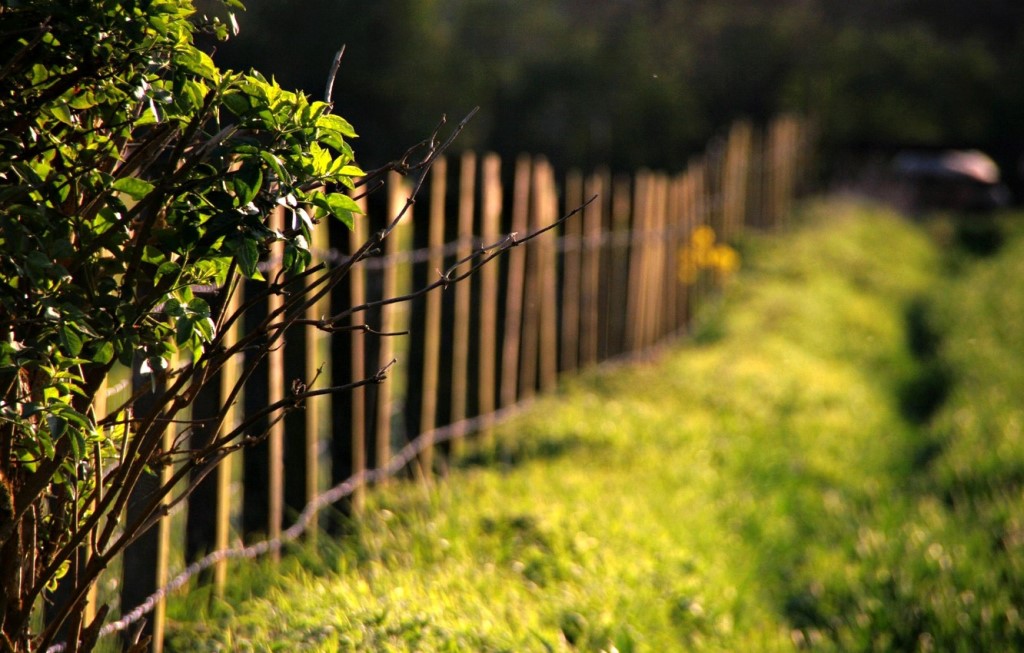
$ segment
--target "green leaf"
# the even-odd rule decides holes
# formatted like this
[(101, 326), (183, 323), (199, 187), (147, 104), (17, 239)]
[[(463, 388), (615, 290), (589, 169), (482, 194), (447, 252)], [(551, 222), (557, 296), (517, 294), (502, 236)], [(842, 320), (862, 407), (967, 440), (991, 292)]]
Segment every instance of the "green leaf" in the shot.
[(199, 76), (214, 82), (219, 80), (218, 69), (208, 54), (194, 47), (189, 48), (177, 51), (174, 62), (187, 70)]
[(114, 358), (114, 348), (111, 342), (102, 342), (97, 348), (91, 357), (92, 362), (102, 365), (108, 364)]
[(142, 260), (147, 263), (162, 265), (166, 260), (166, 254), (156, 247), (146, 245), (143, 249), (143, 255)]
[(69, 108), (66, 104), (53, 104), (49, 109), (54, 118), (65, 124), (73, 127), (75, 124)]
[(164, 263), (160, 264), (154, 276), (154, 282), (159, 282), (162, 277), (169, 276), (177, 278), (181, 271), (181, 266), (173, 261), (165, 261)]
[(53, 436), (45, 435), (40, 433), (37, 437), (35, 444), (37, 443), (41, 449), (41, 454), (49, 459), (53, 459), (56, 454)]
[(242, 93), (234, 92), (232, 93), (227, 93), (221, 96), (221, 100), (224, 106), (233, 114), (240, 117), (248, 114), (252, 107), (249, 97)]
[(69, 101), (69, 106), (74, 109), (79, 110), (89, 109), (98, 103), (93, 92), (88, 90), (85, 90), (74, 95)]
[(82, 339), (75, 331), (65, 324), (60, 327), (60, 335), (62, 343), (67, 351), (73, 356), (77, 357), (81, 353), (83, 345)]
[(317, 126), (323, 129), (336, 132), (348, 138), (356, 138), (357, 134), (351, 124), (342, 117), (335, 114), (323, 114), (317, 120)]
[(244, 206), (254, 200), (262, 187), (263, 181), (263, 175), (261, 167), (248, 160), (232, 177), (232, 187), (240, 205)]
[(362, 213), (358, 203), (346, 194), (342, 193), (332, 193), (324, 196), (326, 202), (331, 213), (337, 218), (351, 228), (353, 224), (352, 215)]
[(311, 233), (314, 228), (314, 224), (308, 212), (303, 207), (298, 207), (294, 213), (299, 219), (304, 229), (307, 233)]
[(281, 158), (280, 158), (271, 152), (263, 151), (260, 154), (261, 158), (273, 169), (279, 180), (284, 181), (290, 180), (290, 176), (285, 168), (285, 165)]
[(211, 310), (207, 301), (200, 297), (195, 297), (190, 300), (187, 305), (189, 311), (195, 315), (202, 317), (209, 317), (211, 314)]
[(176, 298), (171, 298), (164, 303), (164, 312), (171, 317), (178, 317), (184, 315), (184, 311), (180, 301)]
[(82, 431), (76, 428), (69, 428), (67, 432), (72, 451), (72, 455), (75, 460), (80, 460), (84, 458), (87, 452), (85, 439)]
[(57, 570), (50, 579), (46, 582), (46, 589), (51, 592), (56, 590), (60, 579), (65, 576), (70, 568), (71, 560), (64, 560), (59, 566)]
[(55, 413), (70, 423), (82, 429), (87, 429), (90, 425), (90, 421), (88, 417), (76, 410), (66, 403), (62, 402), (58, 402), (54, 406)]
[(49, 73), (47, 68), (43, 65), (39, 63), (34, 63), (31, 69), (31, 74), (30, 83), (34, 86), (38, 85), (45, 81), (49, 78)]
[(264, 280), (258, 269), (259, 253), (256, 242), (249, 240), (243, 240), (236, 249), (235, 253), (241, 273), (248, 278), (256, 280)]
[(150, 193), (154, 189), (154, 185), (144, 180), (133, 177), (124, 177), (117, 180), (112, 184), (112, 188), (117, 191), (125, 193), (135, 200), (140, 200)]
[(312, 257), (306, 246), (305, 239), (300, 236), (293, 242), (285, 243), (284, 264), (285, 268), (293, 272), (300, 272), (304, 271), (311, 261)]
[[(54, 441), (58, 440), (63, 435), (66, 430), (68, 425), (67, 421), (55, 415), (51, 414), (46, 416), (47, 425), (50, 433), (50, 438)], [(52, 448), (48, 448), (47, 451), (53, 451)]]
[(199, 333), (201, 340), (208, 343), (212, 341), (216, 334), (216, 326), (212, 318), (206, 317), (194, 322), (195, 330)]
[(193, 335), (194, 323), (190, 317), (182, 316), (176, 319), (175, 324), (175, 341), (178, 346), (183, 345), (189, 341)]

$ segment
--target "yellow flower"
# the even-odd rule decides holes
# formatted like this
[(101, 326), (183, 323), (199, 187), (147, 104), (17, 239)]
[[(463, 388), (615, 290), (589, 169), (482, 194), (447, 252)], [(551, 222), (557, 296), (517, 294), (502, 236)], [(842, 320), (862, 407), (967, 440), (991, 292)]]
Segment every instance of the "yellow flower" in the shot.
[(680, 282), (689, 285), (696, 283), (700, 269), (694, 256), (690, 248), (684, 248), (680, 250), (678, 268), (678, 274)]
[(680, 282), (690, 285), (696, 283), (702, 270), (711, 270), (719, 282), (723, 282), (740, 267), (739, 253), (727, 244), (715, 245), (716, 235), (711, 227), (703, 225), (693, 230), (688, 243), (678, 251), (678, 274)]
[(713, 251), (713, 256), (714, 266), (720, 271), (726, 273), (731, 273), (735, 271), (739, 268), (739, 256), (735, 249), (727, 245), (718, 245)]
[(707, 250), (711, 248), (715, 242), (716, 236), (712, 228), (705, 225), (701, 225), (694, 230), (690, 236), (690, 240), (694, 249)]

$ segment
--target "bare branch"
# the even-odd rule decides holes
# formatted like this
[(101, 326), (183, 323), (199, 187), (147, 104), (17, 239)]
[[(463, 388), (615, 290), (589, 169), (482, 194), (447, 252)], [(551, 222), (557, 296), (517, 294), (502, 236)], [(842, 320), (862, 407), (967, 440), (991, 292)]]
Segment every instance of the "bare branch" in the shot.
[(336, 54), (334, 56), (331, 67), (329, 72), (324, 95), (324, 101), (328, 104), (332, 104), (332, 98), (333, 90), (337, 74), (340, 67), (341, 60), (347, 47), (343, 44)]
[[(405, 295), (368, 302), (349, 308), (330, 317), (327, 322), (337, 325), (356, 313), (383, 306), (411, 301), (435, 289), (444, 288), (467, 278), (496, 257), (513, 248), (530, 241), (553, 229), (580, 212), (597, 199), (596, 194), (578, 207), (550, 224), (520, 237), (517, 233), (512, 232), (493, 244), (480, 247), (467, 257), (458, 261), (447, 269), (438, 280)], [(457, 274), (458, 268), (475, 261), (469, 269)]]

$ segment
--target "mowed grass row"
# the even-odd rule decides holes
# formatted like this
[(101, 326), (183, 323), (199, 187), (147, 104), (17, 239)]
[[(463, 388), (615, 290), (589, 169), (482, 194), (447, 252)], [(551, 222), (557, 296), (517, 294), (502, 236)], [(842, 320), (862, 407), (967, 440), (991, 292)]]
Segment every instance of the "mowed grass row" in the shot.
[[(903, 402), (909, 416), (921, 422), (916, 456), (895, 497), (876, 505), (854, 541), (809, 563), (804, 573), (806, 593), (794, 600), (794, 619), (845, 650), (1000, 651), (1024, 650), (1024, 405), (1024, 216), (1017, 214), (992, 222), (964, 222), (959, 227), (962, 247), (945, 256), (946, 274), (907, 314), (911, 348), (920, 359), (919, 375), (902, 388)], [(949, 232), (949, 223), (938, 223), (937, 233)], [(971, 257), (970, 250), (986, 253), (988, 258)]]
[(373, 492), (367, 513), (340, 542), (298, 550), (279, 565), (237, 565), (225, 600), (212, 600), (205, 589), (172, 601), (172, 650), (477, 651), (878, 650), (995, 650), (1019, 642), (1024, 535), (1021, 429), (1023, 298), (1024, 241), (1011, 240), (995, 257), (982, 262), (960, 258), (957, 267), (923, 230), (879, 209), (832, 201), (809, 206), (793, 233), (744, 243), (745, 269), (692, 341), (666, 351), (652, 363), (604, 368), (563, 384), (561, 392), (500, 429), (497, 451), (479, 453), (429, 488), (402, 482)]

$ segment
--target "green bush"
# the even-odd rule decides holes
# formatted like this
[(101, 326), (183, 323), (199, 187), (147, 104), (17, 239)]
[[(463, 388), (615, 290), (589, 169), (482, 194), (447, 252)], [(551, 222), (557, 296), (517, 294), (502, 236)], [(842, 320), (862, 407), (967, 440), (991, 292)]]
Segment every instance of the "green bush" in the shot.
[[(285, 271), (297, 275), (310, 263), (309, 242), (316, 223), (329, 214), (350, 224), (357, 205), (343, 192), (363, 173), (353, 165), (352, 128), (331, 106), (285, 90), (258, 74), (220, 70), (193, 41), (201, 30), (225, 39), (233, 23), (199, 17), (191, 1), (44, 1), (3, 3), (0, 13), (0, 321), (0, 650), (45, 650), (62, 629), (86, 650), (103, 614), (91, 625), (81, 621), (88, 589), (112, 559), (159, 518), (162, 496), (184, 497), (190, 488), (177, 482), (214, 464), (240, 442), (242, 429), (188, 451), (165, 451), (161, 436), (225, 361), (250, 344), (256, 357), (281, 336), (295, 316), (273, 315), (256, 342), (225, 347), (224, 327), (241, 317), (220, 308), (241, 277), (263, 279), (258, 264), (273, 243), (281, 245)], [(150, 387), (105, 417), (94, 412), (93, 398), (118, 361), (146, 379)], [(172, 462), (180, 463), (175, 480), (155, 489), (123, 522), (121, 517), (137, 484)], [(66, 596), (47, 610), (40, 632), (32, 630), (32, 614), (60, 582)], [(284, 229), (271, 226), (267, 216), (281, 208), (292, 218)], [(222, 406), (213, 425), (190, 426), (215, 433), (226, 412)], [(281, 279), (272, 279), (265, 292), (282, 293)], [(305, 300), (302, 292), (291, 297), (290, 312)], [(242, 9), (238, 0), (225, 0), (228, 9)], [(186, 371), (170, 366), (177, 353)], [(202, 286), (217, 288), (203, 297), (196, 289)], [(338, 278), (319, 278), (322, 289)]]

